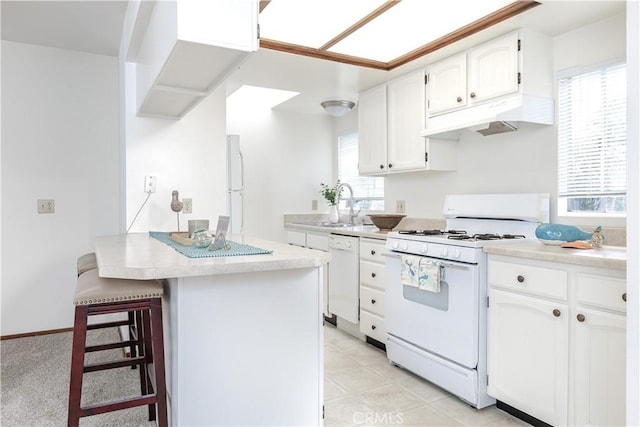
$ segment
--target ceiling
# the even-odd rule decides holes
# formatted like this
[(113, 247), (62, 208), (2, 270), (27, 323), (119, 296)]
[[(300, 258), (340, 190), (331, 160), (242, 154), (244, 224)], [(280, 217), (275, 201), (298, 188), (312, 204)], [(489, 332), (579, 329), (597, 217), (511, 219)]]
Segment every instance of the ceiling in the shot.
[[(323, 114), (320, 102), (329, 99), (348, 99), (356, 101), (359, 92), (461, 50), (520, 27), (526, 27), (553, 36), (620, 13), (624, 13), (625, 1), (577, 1), (543, 0), (542, 4), (472, 35), (462, 40), (388, 71), (330, 61), (267, 49), (260, 49), (251, 55), (241, 68), (226, 81), (227, 93), (231, 93), (244, 84), (296, 91), (301, 94), (275, 108), (285, 111)], [(99, 54), (117, 56), (127, 1), (1, 1), (2, 39)], [(471, 0), (458, 0), (461, 5)]]
[(536, 0), (498, 0), (466, 1), (463, 8), (461, 1), (433, 2), (421, 0), (325, 0), (313, 3), (297, 0), (262, 0), (260, 4), (260, 47), (385, 70), (390, 70), (532, 8), (541, 5)]
[(2, 39), (24, 43), (112, 56), (117, 56), (120, 45), (120, 40), (128, 1), (109, 0), (102, 1), (13, 1), (1, 0), (1, 29)]

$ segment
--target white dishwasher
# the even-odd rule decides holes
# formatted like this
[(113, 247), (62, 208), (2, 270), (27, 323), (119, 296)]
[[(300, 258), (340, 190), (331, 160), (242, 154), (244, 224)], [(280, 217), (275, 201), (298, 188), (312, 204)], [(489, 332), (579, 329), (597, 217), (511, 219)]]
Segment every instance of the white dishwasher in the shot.
[(329, 279), (328, 300), (329, 312), (352, 323), (358, 323), (359, 319), (359, 237), (354, 237), (330, 234), (329, 239), (329, 251), (331, 258), (329, 264)]

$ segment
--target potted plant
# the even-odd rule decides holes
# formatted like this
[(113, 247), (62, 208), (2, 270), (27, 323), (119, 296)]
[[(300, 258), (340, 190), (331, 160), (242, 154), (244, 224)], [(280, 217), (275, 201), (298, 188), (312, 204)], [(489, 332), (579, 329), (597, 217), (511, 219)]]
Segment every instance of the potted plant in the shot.
[(330, 207), (329, 221), (336, 224), (339, 220), (339, 216), (337, 204), (342, 192), (342, 188), (340, 186), (340, 182), (339, 180), (332, 186), (322, 183), (320, 192), (331, 208)]

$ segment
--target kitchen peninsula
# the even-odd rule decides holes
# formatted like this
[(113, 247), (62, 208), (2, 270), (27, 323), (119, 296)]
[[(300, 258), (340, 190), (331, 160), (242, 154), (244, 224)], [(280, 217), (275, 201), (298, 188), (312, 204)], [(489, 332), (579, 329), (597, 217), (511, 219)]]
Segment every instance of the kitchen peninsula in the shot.
[(96, 238), (96, 253), (100, 276), (143, 280), (162, 279), (166, 280), (163, 307), (169, 414), (172, 425), (322, 425), (323, 373), (322, 320), (321, 312), (323, 267), (329, 261), (326, 253), (238, 235), (228, 236), (229, 240), (271, 251), (271, 254), (191, 258), (186, 257), (167, 245), (145, 233), (104, 236)]

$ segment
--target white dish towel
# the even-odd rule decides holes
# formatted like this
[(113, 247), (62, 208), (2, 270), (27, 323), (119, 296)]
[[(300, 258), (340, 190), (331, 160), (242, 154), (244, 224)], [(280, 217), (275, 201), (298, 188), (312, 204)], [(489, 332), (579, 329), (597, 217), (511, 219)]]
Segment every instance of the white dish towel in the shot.
[(442, 266), (440, 261), (412, 255), (401, 255), (401, 284), (418, 288), (422, 290), (428, 291), (436, 293), (440, 292), (440, 281), (442, 277)]

